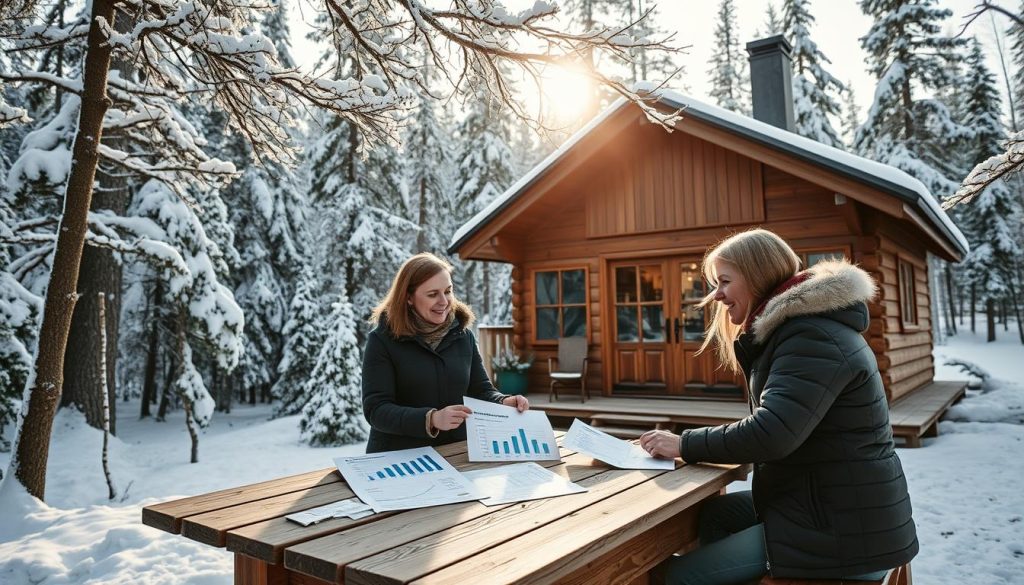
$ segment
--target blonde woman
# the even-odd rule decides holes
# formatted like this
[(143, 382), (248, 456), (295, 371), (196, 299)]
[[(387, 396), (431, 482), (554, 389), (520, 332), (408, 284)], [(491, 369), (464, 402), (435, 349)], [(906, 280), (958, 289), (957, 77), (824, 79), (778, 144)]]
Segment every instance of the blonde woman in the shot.
[(498, 392), (487, 377), (471, 326), (475, 318), (471, 309), (456, 299), (453, 292), (452, 265), (430, 253), (422, 253), (409, 258), (398, 271), (387, 294), (374, 310), (371, 320), (376, 326), (368, 337), (364, 353), (362, 377), (363, 411), (371, 429), (367, 447), (368, 453), (447, 444), (466, 439), (464, 422), (472, 411), (462, 404), (464, 395), (526, 410), (530, 406), (525, 396), (507, 396)]
[(776, 234), (758, 228), (729, 237), (706, 255), (702, 270), (714, 290), (703, 302), (713, 305), (713, 315), (702, 350), (714, 345), (724, 366), (745, 375), (750, 392), (751, 416), (731, 424), (687, 430), (678, 435), (663, 431), (651, 431), (641, 437), (641, 446), (655, 456), (711, 463), (754, 463), (752, 490), (715, 498), (702, 510), (700, 522), (701, 547), (689, 554), (671, 558), (663, 566), (669, 583), (704, 584), (743, 583), (769, 573), (777, 577), (866, 580), (882, 578), (886, 570), (908, 563), (919, 551), (906, 480), (893, 443), (885, 393), (875, 357), (862, 335), (870, 323), (867, 302), (874, 297), (877, 288), (868, 274), (845, 261), (823, 262), (801, 273), (797, 254)]

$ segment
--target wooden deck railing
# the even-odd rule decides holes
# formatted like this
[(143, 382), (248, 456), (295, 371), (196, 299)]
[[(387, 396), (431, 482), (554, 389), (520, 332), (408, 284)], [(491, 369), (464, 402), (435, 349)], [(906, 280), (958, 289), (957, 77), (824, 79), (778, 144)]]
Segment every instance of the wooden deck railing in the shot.
[(494, 374), (491, 363), (493, 356), (501, 350), (513, 348), (513, 329), (512, 325), (480, 325), (478, 328), (478, 336), (479, 350), (481, 354), (486, 372), (493, 382)]

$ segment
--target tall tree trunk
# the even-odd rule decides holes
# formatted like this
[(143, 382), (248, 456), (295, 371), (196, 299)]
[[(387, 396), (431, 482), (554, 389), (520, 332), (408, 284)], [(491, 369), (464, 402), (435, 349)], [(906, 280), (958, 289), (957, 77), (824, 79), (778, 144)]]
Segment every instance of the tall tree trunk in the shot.
[(1000, 320), (1004, 327), (1004, 331), (1008, 331), (1008, 313), (1007, 300), (1005, 297), (1000, 300)]
[(17, 447), (10, 466), (19, 482), (35, 497), (44, 499), (49, 446), (53, 422), (62, 391), (64, 359), (73, 312), (77, 298), (76, 291), (98, 158), (98, 147), (102, 134), (102, 121), (110, 103), (105, 91), (111, 56), (111, 48), (100, 28), (101, 19), (112, 23), (115, 0), (93, 0), (83, 80), (79, 123), (73, 146), (72, 164), (65, 192), (64, 208), (57, 231), (57, 238), (41, 323), (33, 384), (28, 390), (28, 406), (17, 441)]
[[(102, 377), (105, 373), (107, 389), (117, 388), (115, 379), (121, 300), (122, 267), (109, 249), (87, 246), (83, 249), (77, 289), (81, 297), (74, 310), (68, 342), (71, 359), (66, 360), (64, 366), (64, 384), (61, 400), (61, 407), (74, 405), (85, 414), (87, 423), (94, 428), (100, 429), (106, 413), (102, 406)], [(93, 194), (91, 210), (110, 210), (122, 216), (127, 209), (129, 197), (128, 180), (124, 177), (111, 174), (98, 165), (96, 178), (98, 185)], [(108, 320), (106, 353), (109, 367), (101, 371), (98, 359), (83, 359), (99, 347), (98, 300), (100, 292), (105, 295), (108, 314), (114, 316)], [(131, 24), (126, 14), (120, 13), (116, 16), (115, 27), (118, 32), (131, 31)], [(109, 412), (110, 433), (116, 435), (116, 400), (111, 400)], [(121, 71), (121, 77), (127, 77), (129, 65), (122, 59), (116, 59), (111, 66)], [(124, 138), (109, 137), (103, 141), (118, 149), (123, 149)]]
[(147, 353), (143, 376), (142, 391), (142, 397), (140, 409), (140, 418), (145, 418), (151, 416), (150, 409), (151, 403), (156, 403), (157, 387), (157, 353), (159, 337), (159, 306), (161, 302), (161, 285), (158, 279), (154, 287), (153, 297), (150, 304), (150, 308), (147, 312), (147, 322), (149, 326), (147, 345)]
[[(186, 322), (187, 316), (182, 309), (176, 321), (176, 357), (177, 363), (175, 381), (171, 383), (177, 388), (177, 380), (183, 377), (185, 368), (187, 367), (185, 357), (185, 347), (187, 331)], [(187, 393), (177, 392), (182, 401), (185, 414), (186, 425), (191, 441), (190, 463), (198, 463), (198, 446), (199, 440), (193, 415), (193, 404)]]
[(427, 198), (426, 194), (427, 190), (426, 181), (424, 177), (419, 180), (418, 224), (421, 228), (417, 235), (416, 252), (435, 251), (427, 249), (426, 235), (427, 211)]
[(970, 306), (970, 324), (972, 333), (976, 333), (976, 313), (975, 309), (977, 300), (977, 287), (976, 282), (972, 281), (971, 285)]
[(995, 307), (994, 299), (988, 298), (986, 302), (987, 339), (987, 342), (992, 342), (996, 341)]
[(950, 326), (951, 335), (956, 335), (957, 331), (955, 316), (955, 314), (952, 278), (952, 269), (950, 264), (946, 262), (945, 271), (945, 280), (948, 303)]
[[(111, 433), (109, 417), (104, 416), (102, 423), (103, 436), (102, 457), (102, 465), (108, 488), (108, 500), (114, 500), (116, 496), (116, 491), (110, 470), (108, 452), (109, 437)], [(101, 359), (101, 370), (106, 371), (106, 333), (107, 325), (104, 293), (98, 293), (99, 322), (101, 342), (99, 346)], [(104, 383), (106, 378), (101, 378), (102, 401), (104, 408), (112, 410), (109, 389)]]

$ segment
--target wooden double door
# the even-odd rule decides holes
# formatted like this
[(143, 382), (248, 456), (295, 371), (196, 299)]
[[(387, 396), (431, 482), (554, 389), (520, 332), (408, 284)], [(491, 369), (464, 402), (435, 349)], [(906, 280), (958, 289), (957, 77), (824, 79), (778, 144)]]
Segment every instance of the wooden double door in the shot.
[(715, 397), (743, 400), (744, 395), (740, 378), (717, 366), (717, 359), (712, 348), (697, 356), (712, 307), (703, 308), (699, 305), (709, 291), (700, 273), (700, 258), (682, 256), (630, 261), (618, 261), (610, 264), (610, 310), (614, 323), (612, 328), (612, 394), (693, 397)]

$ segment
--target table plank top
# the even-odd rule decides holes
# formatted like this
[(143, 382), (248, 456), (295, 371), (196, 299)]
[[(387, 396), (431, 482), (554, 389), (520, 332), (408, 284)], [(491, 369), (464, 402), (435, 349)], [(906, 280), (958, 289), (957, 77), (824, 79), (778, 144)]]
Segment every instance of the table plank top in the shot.
[[(732, 481), (744, 477), (750, 466), (677, 465), (675, 470), (621, 470), (560, 447), (562, 459), (536, 463), (589, 489), (583, 493), (489, 507), (476, 501), (376, 514), (357, 520), (339, 518), (304, 527), (283, 516), (354, 496), (336, 468), (325, 469), (144, 507), (144, 523), (268, 563), (335, 583), (445, 583), (478, 580), (483, 573), (496, 582), (548, 581), (583, 575), (588, 563), (642, 537), (650, 539), (648, 531), (718, 491)], [(459, 470), (497, 466), (505, 463), (469, 463), (465, 441), (437, 448)], [(560, 445), (564, 433), (556, 433)]]

